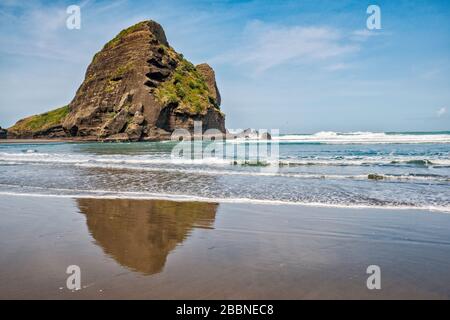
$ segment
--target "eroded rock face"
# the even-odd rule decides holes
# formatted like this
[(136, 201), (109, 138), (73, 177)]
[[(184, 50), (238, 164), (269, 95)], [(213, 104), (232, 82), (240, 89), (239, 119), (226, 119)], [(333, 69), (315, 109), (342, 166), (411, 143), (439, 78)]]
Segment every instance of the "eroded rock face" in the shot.
[(213, 97), (217, 105), (220, 106), (221, 102), (221, 98), (220, 93), (217, 86), (215, 75), (215, 73), (211, 66), (205, 63), (196, 66), (196, 69), (201, 73), (205, 80), (212, 97)]
[[(67, 135), (63, 128), (61, 124), (47, 127), (37, 130), (15, 130), (15, 127), (8, 129), (8, 131), (5, 130), (5, 134), (7, 133), (7, 138), (10, 139), (62, 139), (67, 138)], [(20, 121), (18, 123), (20, 126)]]
[(170, 138), (170, 133), (177, 128), (193, 130), (193, 121), (202, 121), (204, 130), (215, 128), (225, 133), (224, 116), (220, 110), (220, 96), (215, 80), (214, 71), (206, 63), (195, 67), (169, 46), (164, 31), (160, 25), (153, 21), (144, 21), (124, 30), (112, 40), (106, 44), (102, 50), (95, 55), (86, 72), (85, 79), (77, 91), (75, 97), (69, 105), (69, 113), (62, 122), (62, 127), (67, 137), (79, 137), (89, 139), (112, 141), (162, 140)]

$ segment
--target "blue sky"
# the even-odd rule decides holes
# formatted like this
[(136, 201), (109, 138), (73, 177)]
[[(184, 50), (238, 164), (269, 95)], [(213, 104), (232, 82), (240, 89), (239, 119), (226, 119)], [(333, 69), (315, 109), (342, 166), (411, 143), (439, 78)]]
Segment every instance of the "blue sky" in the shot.
[[(30, 1), (0, 0), (0, 126), (7, 127), (22, 117), (45, 111), (69, 103), (83, 79), (85, 71), (94, 54), (110, 39), (122, 29), (142, 20), (152, 19), (162, 24), (171, 45), (193, 63), (209, 62), (215, 70), (222, 97), (222, 109), (227, 114), (226, 125), (230, 128), (279, 128), (282, 133), (327, 131), (415, 131), (450, 130), (450, 1), (363, 1), (339, 0), (255, 1), (93, 1)], [(81, 5), (81, 30), (66, 29), (66, 7), (72, 4)], [(382, 30), (369, 31), (366, 27), (367, 8), (371, 4), (380, 5)]]

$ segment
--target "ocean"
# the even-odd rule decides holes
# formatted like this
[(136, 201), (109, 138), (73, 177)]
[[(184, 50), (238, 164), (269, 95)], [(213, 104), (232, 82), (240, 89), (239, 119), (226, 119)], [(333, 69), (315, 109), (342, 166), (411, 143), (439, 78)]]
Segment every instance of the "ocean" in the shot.
[[(450, 131), (440, 132), (413, 132), (391, 133), (354, 132), (348, 133), (322, 132), (311, 134), (293, 134), (276, 136), (268, 145), (277, 145), (277, 159), (264, 160), (242, 157), (209, 155), (199, 159), (172, 158), (172, 151), (178, 142), (102, 143), (54, 143), (0, 144), (0, 195), (21, 195), (90, 198), (115, 198), (160, 199), (191, 201), (284, 204), (313, 206), (406, 209), (411, 208), (450, 212)], [(250, 138), (225, 142), (213, 142), (225, 148), (245, 148), (249, 150), (261, 143)], [(209, 144), (203, 143), (201, 148), (207, 148)]]

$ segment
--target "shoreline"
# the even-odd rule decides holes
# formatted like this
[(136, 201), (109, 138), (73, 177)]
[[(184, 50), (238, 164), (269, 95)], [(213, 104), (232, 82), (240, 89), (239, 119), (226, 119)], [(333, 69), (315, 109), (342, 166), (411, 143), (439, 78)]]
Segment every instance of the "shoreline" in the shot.
[[(396, 132), (354, 132), (344, 133), (329, 131), (322, 131), (314, 133), (290, 133), (278, 134), (274, 137), (261, 135), (256, 137), (252, 129), (246, 129), (239, 133), (223, 132), (219, 136), (215, 134), (190, 134), (189, 137), (182, 137), (186, 141), (196, 141), (200, 140), (211, 141), (217, 140), (222, 141), (239, 141), (268, 143), (272, 142), (281, 143), (292, 143), (344, 145), (362, 145), (367, 144), (371, 145), (386, 144), (449, 144), (450, 141), (448, 137), (435, 138), (441, 136), (448, 136), (450, 131)], [(104, 138), (106, 139), (99, 139), (95, 136), (79, 137), (81, 136), (69, 137), (47, 138), (4, 138), (0, 139), (0, 144), (26, 144), (65, 143), (121, 143), (144, 142), (154, 142), (181, 141), (178, 139), (173, 140), (170, 135), (158, 138), (145, 137), (139, 140)], [(425, 136), (432, 137), (425, 141), (421, 138)], [(400, 139), (391, 137), (408, 137)], [(380, 137), (377, 135), (384, 135), (385, 137)]]
[(162, 201), (170, 201), (178, 203), (187, 203), (192, 202), (221, 204), (254, 205), (275, 206), (273, 207), (281, 206), (307, 208), (313, 208), (353, 210), (382, 210), (405, 211), (415, 211), (445, 214), (450, 213), (450, 207), (434, 207), (390, 206), (351, 205), (339, 204), (316, 203), (296, 202), (291, 202), (279, 200), (248, 199), (238, 198), (211, 198), (190, 196), (174, 195), (164, 195), (132, 196), (137, 192), (122, 192), (124, 195), (90, 195), (62, 194), (58, 195), (54, 194), (34, 193), (17, 193), (0, 191), (0, 196), (22, 197), (74, 199), (88, 199), (123, 200)]

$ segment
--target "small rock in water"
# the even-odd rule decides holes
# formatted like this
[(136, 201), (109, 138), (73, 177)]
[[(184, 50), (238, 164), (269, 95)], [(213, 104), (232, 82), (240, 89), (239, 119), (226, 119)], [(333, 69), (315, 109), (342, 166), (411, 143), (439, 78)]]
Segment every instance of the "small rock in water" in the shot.
[(264, 140), (271, 140), (271, 135), (267, 132), (261, 132), (263, 133), (259, 134), (259, 139)]
[(373, 180), (382, 180), (385, 178), (381, 175), (375, 174), (369, 174), (368, 177), (368, 179)]
[(6, 139), (7, 137), (7, 131), (6, 129), (2, 129), (2, 127), (0, 127), (0, 139)]

